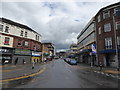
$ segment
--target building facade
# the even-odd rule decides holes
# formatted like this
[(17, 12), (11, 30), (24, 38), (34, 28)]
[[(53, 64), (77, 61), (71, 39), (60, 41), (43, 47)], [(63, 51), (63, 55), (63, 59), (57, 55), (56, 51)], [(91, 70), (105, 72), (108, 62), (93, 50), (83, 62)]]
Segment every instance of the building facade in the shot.
[(51, 43), (42, 43), (42, 61), (43, 61), (47, 58), (53, 58), (55, 55), (55, 45)]
[(100, 11), (96, 14), (95, 18), (96, 24), (96, 36), (97, 49), (99, 64), (100, 62), (104, 65), (103, 66), (113, 67), (117, 67), (120, 66), (120, 2), (118, 3), (116, 3), (103, 8), (99, 10)]
[(37, 52), (35, 53), (41, 52), (42, 49), (41, 44), (41, 35), (32, 29), (27, 26), (10, 20), (5, 18), (0, 18), (0, 48), (1, 46), (0, 50), (1, 58), (0, 56), (0, 61), (1, 63), (5, 61), (6, 62), (10, 63), (14, 63), (17, 57), (18, 59), (18, 64), (22, 64), (23, 63), (23, 59), (24, 59), (26, 63), (30, 63), (31, 62), (32, 52), (32, 51)]
[[(96, 55), (95, 48), (96, 44), (96, 40), (95, 25), (95, 18), (93, 17), (83, 29), (80, 33), (77, 38), (77, 43), (78, 49), (77, 54), (79, 62), (89, 64), (93, 63), (91, 64), (96, 65), (97, 65)], [(93, 49), (94, 47), (94, 51)]]
[(77, 52), (77, 44), (73, 43), (70, 45), (69, 57), (71, 57), (69, 58), (75, 57), (75, 56)]

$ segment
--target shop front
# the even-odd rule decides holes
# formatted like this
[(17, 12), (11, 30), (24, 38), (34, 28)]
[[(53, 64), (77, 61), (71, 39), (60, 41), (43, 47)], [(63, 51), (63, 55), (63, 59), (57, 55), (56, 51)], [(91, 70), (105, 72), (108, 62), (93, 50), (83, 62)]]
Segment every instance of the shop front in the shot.
[(13, 62), (11, 63), (15, 64), (16, 61), (17, 63), (18, 64), (26, 64), (31, 63), (31, 51), (30, 50), (18, 49), (14, 49), (14, 51)]
[(5, 64), (11, 64), (12, 63), (12, 59), (13, 49), (11, 48), (0, 48), (0, 64), (4, 65)]
[(38, 63), (42, 62), (41, 56), (41, 52), (38, 52), (32, 51), (32, 55), (31, 62), (34, 62)]

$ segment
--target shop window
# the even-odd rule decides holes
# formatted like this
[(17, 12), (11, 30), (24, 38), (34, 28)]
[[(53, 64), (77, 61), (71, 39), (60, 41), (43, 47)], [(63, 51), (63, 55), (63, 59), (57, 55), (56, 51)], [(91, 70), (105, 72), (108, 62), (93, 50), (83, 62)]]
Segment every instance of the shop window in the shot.
[(103, 11), (103, 19), (109, 18), (110, 16), (110, 12), (109, 11), (105, 11), (104, 13)]
[(117, 22), (116, 23), (116, 30), (120, 30), (120, 21), (119, 21)]
[(112, 49), (112, 38), (110, 37), (106, 38), (105, 39), (105, 48), (108, 49)]
[(9, 37), (5, 37), (4, 45), (9, 45), (10, 38)]
[(8, 33), (9, 33), (9, 27), (7, 25), (5, 28), (5, 32)]
[(25, 37), (27, 37), (27, 32), (25, 32)]
[(18, 40), (18, 46), (22, 46), (22, 40)]
[(23, 31), (21, 30), (20, 36), (23, 36)]
[(120, 50), (120, 36), (118, 36), (117, 39), (117, 45)]
[(28, 41), (25, 41), (25, 46), (28, 47)]
[(120, 16), (120, 7), (118, 7), (114, 9), (115, 16)]
[(107, 32), (111, 31), (111, 24), (109, 23), (107, 24), (105, 24), (104, 27), (104, 31)]
[(3, 25), (0, 24), (0, 31), (4, 32), (3, 31)]

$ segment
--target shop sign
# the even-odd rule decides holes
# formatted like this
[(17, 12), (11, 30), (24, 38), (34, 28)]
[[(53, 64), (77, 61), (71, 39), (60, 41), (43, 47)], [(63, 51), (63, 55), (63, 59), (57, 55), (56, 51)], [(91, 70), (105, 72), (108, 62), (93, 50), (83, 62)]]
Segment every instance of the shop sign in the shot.
[(29, 50), (17, 49), (16, 48), (14, 53), (16, 54), (25, 55), (31, 55), (31, 51)]
[(32, 56), (40, 56), (41, 54), (41, 52), (36, 52), (32, 51)]
[(4, 53), (8, 54), (6, 53), (12, 54), (12, 49), (2, 49), (1, 47), (0, 52), (2, 54), (6, 54)]

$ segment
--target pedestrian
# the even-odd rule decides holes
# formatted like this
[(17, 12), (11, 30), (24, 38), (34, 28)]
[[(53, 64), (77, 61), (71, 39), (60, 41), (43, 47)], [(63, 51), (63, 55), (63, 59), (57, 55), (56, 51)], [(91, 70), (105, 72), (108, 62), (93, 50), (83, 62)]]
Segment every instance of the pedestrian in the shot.
[(23, 64), (25, 64), (25, 59), (23, 59)]
[(33, 60), (32, 65), (32, 69), (34, 69), (35, 63)]
[(18, 61), (18, 57), (17, 57), (14, 64), (16, 65)]
[(2, 65), (4, 65), (5, 60), (4, 56), (2, 60)]
[(100, 66), (100, 71), (102, 71), (102, 63), (100, 61), (99, 68)]

